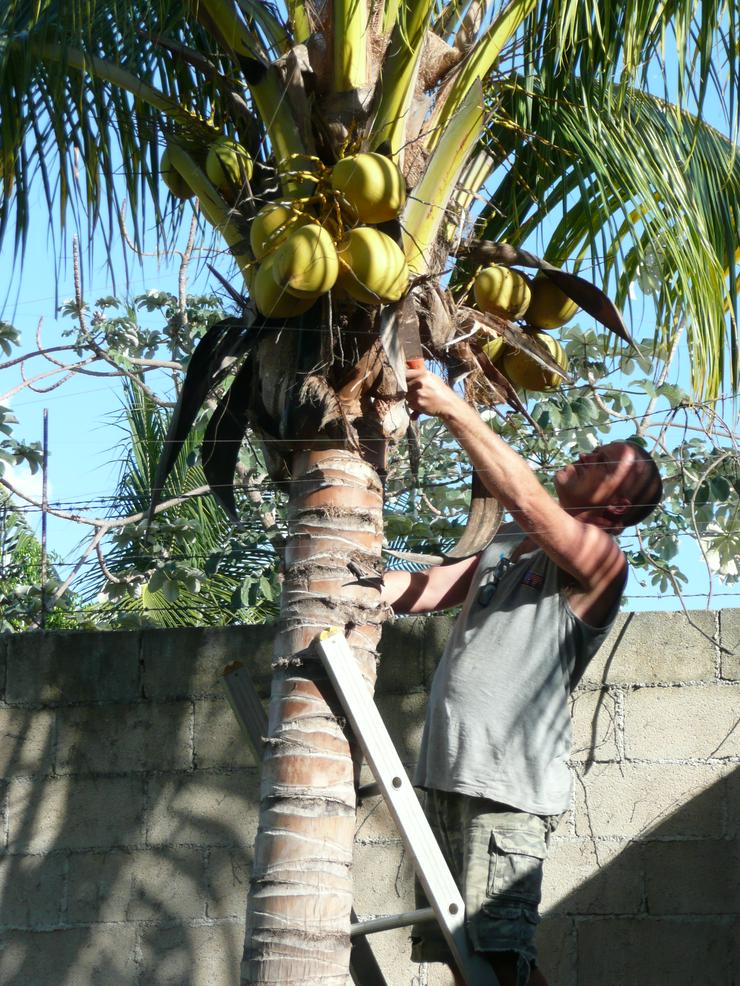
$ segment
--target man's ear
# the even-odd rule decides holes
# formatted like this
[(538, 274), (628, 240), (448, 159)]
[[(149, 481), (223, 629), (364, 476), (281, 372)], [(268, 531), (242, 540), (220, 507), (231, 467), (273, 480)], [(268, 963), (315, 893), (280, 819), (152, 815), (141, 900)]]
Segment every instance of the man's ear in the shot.
[(616, 499), (609, 506), (604, 508), (604, 516), (610, 521), (621, 525), (621, 517), (630, 509), (631, 504), (628, 498), (622, 497)]

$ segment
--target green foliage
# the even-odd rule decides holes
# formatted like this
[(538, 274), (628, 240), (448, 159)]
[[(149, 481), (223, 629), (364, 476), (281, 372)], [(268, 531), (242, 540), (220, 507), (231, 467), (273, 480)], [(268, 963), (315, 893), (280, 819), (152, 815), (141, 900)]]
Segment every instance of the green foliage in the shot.
[[(523, 415), (496, 407), (482, 410), (493, 429), (530, 462), (548, 487), (554, 473), (579, 453), (613, 440), (636, 440), (652, 453), (664, 479), (664, 500), (637, 532), (628, 528), (621, 542), (642, 584), (654, 586), (661, 593), (681, 592), (688, 578), (675, 562), (683, 539), (690, 538), (699, 544), (711, 576), (728, 585), (740, 582), (740, 457), (731, 428), (722, 421), (713, 405), (695, 404), (678, 385), (659, 382), (667, 354), (663, 348), (654, 354), (652, 340), (642, 340), (635, 355), (628, 357), (613, 355), (609, 337), (574, 325), (561, 329), (560, 338), (566, 350), (573, 378), (584, 382), (565, 386), (551, 394), (531, 395), (526, 405), (535, 427)], [(461, 533), (461, 517), (468, 494), (469, 464), (438, 421), (426, 420), (421, 423), (418, 479), (409, 471), (407, 447), (401, 448), (389, 471), (387, 540), (395, 550), (439, 554)], [(653, 377), (642, 375), (652, 367)]]
[[(98, 622), (109, 627), (208, 625), (261, 622), (276, 616), (278, 594), (276, 555), (272, 542), (281, 535), (278, 525), (264, 519), (273, 512), (272, 494), (267, 490), (256, 508), (249, 497), (257, 488), (240, 492), (242, 523), (235, 528), (210, 494), (203, 494), (207, 485), (200, 463), (198, 450), (202, 435), (198, 428), (191, 433), (168, 481), (163, 500), (172, 504), (147, 524), (154, 475), (171, 413), (155, 406), (149, 398), (125, 384), (125, 412), (118, 424), (124, 434), (122, 445), (127, 450), (121, 468), (110, 517), (139, 517), (117, 529), (106, 547), (104, 564), (85, 578), (79, 589), (81, 597), (96, 608)], [(261, 472), (255, 460), (245, 450), (242, 474), (256, 482)]]
[[(15, 510), (7, 497), (0, 495), (0, 632), (17, 632), (40, 627), (42, 606), (46, 606), (61, 582), (53, 566), (58, 560), (54, 555), (49, 559), (46, 583), (42, 584), (42, 546), (26, 524), (21, 513)], [(44, 612), (44, 626), (49, 629), (67, 629), (80, 626), (83, 621), (73, 612), (74, 596), (66, 592), (61, 598)]]
[[(683, 318), (691, 341), (694, 393), (715, 396), (723, 382), (734, 388), (738, 382), (737, 277), (739, 163), (735, 147), (740, 105), (740, 56), (736, 5), (717, 0), (694, 3), (518, 0), (492, 5), (475, 2), (406, 4), (391, 0), (383, 6), (383, 27), (394, 36), (382, 68), (375, 109), (390, 101), (393, 124), (416, 117), (402, 96), (418, 77), (412, 70), (420, 31), (428, 22), (439, 40), (467, 53), (454, 75), (435, 88), (428, 121), (444, 121), (465, 94), (457, 88), (484, 83), (488, 109), (485, 144), (493, 163), (481, 223), (487, 237), (519, 244), (527, 240), (542, 245), (548, 260), (598, 267), (598, 276), (625, 301), (634, 279), (656, 296), (658, 340), (671, 339)], [(286, 99), (273, 62), (308, 35), (306, 8), (326, 41), (332, 25), (320, 19), (332, 8), (339, 37), (327, 50), (341, 57), (344, 45), (365, 52), (360, 4), (290, 4), (299, 28), (293, 39), (284, 7), (227, 0), (214, 5), (167, 0), (20, 1), (0, 5), (0, 238), (14, 233), (16, 246), (23, 245), (37, 191), (52, 224), (85, 214), (89, 236), (102, 225), (107, 245), (117, 233), (121, 204), (128, 202), (133, 241), (141, 247), (144, 229), (153, 229), (166, 250), (190, 206), (163, 200), (162, 153), (174, 137), (198, 159), (218, 135), (237, 136), (259, 153), (268, 169), (316, 135), (329, 142), (334, 121), (321, 91), (337, 81), (322, 79), (318, 44), (310, 47), (316, 73), (303, 64), (315, 127), (308, 127), (300, 86)], [(374, 114), (350, 123), (363, 139), (375, 139)], [(706, 107), (712, 108), (716, 127), (706, 125)], [(117, 326), (125, 349), (127, 325)], [(226, 238), (237, 257), (239, 241)], [(304, 108), (296, 118), (287, 103)], [(437, 139), (433, 124), (424, 140)]]
[[(208, 412), (197, 420), (162, 498), (171, 504), (146, 525), (152, 482), (171, 411), (167, 401), (159, 403), (136, 383), (147, 381), (152, 394), (177, 391), (195, 342), (224, 314), (215, 296), (187, 296), (184, 319), (174, 295), (152, 290), (125, 302), (113, 297), (101, 298), (85, 314), (90, 330), (80, 328), (78, 306), (68, 302), (64, 312), (76, 321), (66, 336), (81, 355), (93, 345), (104, 347), (126, 373), (122, 413), (116, 422), (124, 451), (117, 488), (107, 520), (113, 526), (101, 545), (102, 564), (92, 560), (75, 584), (76, 599), (67, 594), (48, 616), (48, 626), (94, 625), (107, 627), (201, 625), (253, 622), (275, 617), (279, 593), (279, 548), (285, 532), (284, 497), (273, 488), (249, 443), (243, 446), (235, 485), (242, 524), (235, 528), (211, 496), (187, 496), (206, 485), (198, 454)], [(530, 420), (501, 406), (482, 410), (495, 429), (531, 462), (545, 482), (576, 453), (614, 438), (637, 437), (658, 459), (665, 481), (665, 501), (639, 531), (622, 539), (640, 581), (662, 593), (679, 591), (687, 584), (678, 553), (684, 539), (697, 540), (711, 573), (726, 585), (738, 581), (740, 482), (731, 426), (725, 426), (712, 404), (695, 404), (681, 386), (661, 381), (668, 350), (644, 339), (633, 354), (614, 353), (609, 336), (571, 324), (560, 332), (575, 383), (548, 395), (531, 395), (527, 403)], [(424, 420), (417, 439), (411, 434), (394, 453), (387, 478), (386, 541), (389, 548), (436, 555), (450, 548), (462, 533), (468, 502), (469, 462), (438, 421)], [(23, 556), (14, 548), (14, 569), (6, 567), (1, 587), (5, 629), (31, 627), (39, 612), (40, 547), (26, 531)], [(14, 449), (31, 449), (31, 469), (40, 463), (39, 449), (13, 439), (14, 417), (7, 411), (0, 425)], [(146, 374), (138, 360), (164, 360), (164, 365)], [(49, 598), (60, 583), (55, 573), (47, 588)], [(416, 477), (410, 463), (418, 462)]]
[(17, 424), (17, 417), (7, 408), (0, 405), (0, 433), (4, 436), (0, 441), (0, 476), (2, 476), (6, 463), (16, 465), (27, 464), (32, 473), (36, 473), (42, 463), (42, 450), (39, 442), (27, 443), (14, 438), (12, 434), (13, 426)]

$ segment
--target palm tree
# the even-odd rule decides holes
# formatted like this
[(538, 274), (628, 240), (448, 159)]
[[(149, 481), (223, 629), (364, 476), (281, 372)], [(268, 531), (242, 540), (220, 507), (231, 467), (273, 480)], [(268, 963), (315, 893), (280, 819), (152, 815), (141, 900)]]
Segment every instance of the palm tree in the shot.
[[(726, 2), (682, 3), (538, 0), (288, 0), (279, 7), (255, 0), (11, 0), (0, 15), (0, 233), (14, 232), (21, 247), (33, 188), (42, 187), (52, 217), (71, 202), (85, 206), (90, 225), (111, 221), (123, 196), (135, 211), (137, 239), (151, 208), (162, 239), (174, 236), (188, 195), (233, 257), (236, 280), (230, 285), (240, 314), (210, 329), (192, 360), (158, 480), (160, 486), (212, 385), (233, 379), (204, 436), (205, 473), (226, 509), (234, 510), (231, 475), (246, 426), (261, 440), (273, 477), (290, 485), (289, 527), (258, 840), (249, 903), (243, 982), (344, 982), (347, 968), (354, 806), (353, 755), (310, 645), (327, 624), (343, 627), (370, 689), (374, 680), (381, 611), (382, 480), (387, 445), (404, 433), (402, 340), (416, 357), (417, 330), (428, 354), (467, 378), (468, 393), (516, 401), (516, 394), (480, 347), (498, 335), (552, 369), (552, 359), (520, 326), (468, 304), (470, 278), (480, 262), (535, 269), (624, 337), (620, 315), (602, 294), (558, 265), (592, 269), (623, 303), (636, 276), (656, 277), (657, 338), (669, 340), (685, 325), (696, 392), (712, 397), (737, 381), (736, 281), (738, 166), (732, 141), (703, 122), (703, 105), (719, 91), (734, 135), (738, 110), (738, 5)], [(379, 155), (384, 205), (405, 185), (406, 203), (361, 217), (357, 200), (332, 168), (357, 152)], [(269, 236), (250, 237), (253, 217), (265, 203), (280, 201), (287, 210), (274, 239), (292, 246), (279, 263)], [(363, 262), (348, 248), (348, 235), (363, 225), (375, 230), (352, 241), (375, 240)], [(224, 183), (206, 159), (215, 144), (227, 153)], [(649, 84), (675, 78), (673, 106)], [(161, 172), (174, 196), (162, 202)]]

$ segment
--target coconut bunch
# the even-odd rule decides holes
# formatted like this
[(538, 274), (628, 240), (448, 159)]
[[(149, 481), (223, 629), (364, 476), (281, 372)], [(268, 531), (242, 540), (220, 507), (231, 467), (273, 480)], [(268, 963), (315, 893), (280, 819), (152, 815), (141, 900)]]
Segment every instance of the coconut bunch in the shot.
[(304, 313), (322, 296), (331, 290), (337, 298), (371, 306), (398, 301), (407, 290), (409, 274), (404, 252), (395, 240), (377, 226), (397, 219), (405, 203), (406, 189), (403, 175), (393, 161), (379, 153), (357, 153), (340, 158), (333, 167), (320, 166), (316, 175), (314, 193), (307, 197), (295, 196), (268, 202), (259, 210), (251, 224), (249, 239), (255, 262), (248, 276), (250, 293), (259, 312), (266, 317), (291, 317)]
[[(561, 327), (571, 320), (578, 311), (578, 305), (547, 276), (541, 272), (531, 279), (524, 274), (510, 267), (494, 264), (481, 268), (475, 275), (473, 290), (478, 310), (508, 322), (523, 322), (522, 326), (527, 338), (543, 349), (563, 372), (567, 372), (568, 361), (562, 346), (549, 332)], [(478, 339), (480, 348), (490, 362), (497, 367), (516, 389), (540, 392), (556, 390), (564, 378), (556, 369), (536, 360), (526, 349), (513, 346), (501, 335), (497, 335), (487, 330)]]

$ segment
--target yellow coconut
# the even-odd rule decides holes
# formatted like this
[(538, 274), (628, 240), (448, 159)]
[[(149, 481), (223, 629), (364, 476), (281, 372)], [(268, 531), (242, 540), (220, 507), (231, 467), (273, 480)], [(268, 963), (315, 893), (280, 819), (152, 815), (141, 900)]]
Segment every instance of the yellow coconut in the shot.
[(254, 255), (257, 260), (261, 260), (269, 253), (275, 250), (287, 237), (294, 230), (312, 221), (310, 217), (300, 213), (291, 207), (288, 202), (271, 202), (261, 208), (255, 216), (250, 229), (250, 244)]
[(331, 178), (332, 187), (356, 215), (359, 222), (374, 224), (385, 222), (398, 216), (404, 206), (406, 194), (404, 178), (396, 164), (384, 155), (373, 153), (361, 153), (341, 159), (333, 168)]
[(251, 295), (258, 310), (266, 317), (279, 318), (287, 318), (297, 316), (308, 310), (314, 302), (315, 298), (297, 298), (278, 285), (274, 277), (273, 268), (275, 254), (271, 254), (258, 266), (255, 273), (249, 277)]
[(175, 168), (170, 159), (168, 149), (165, 149), (160, 160), (160, 174), (165, 184), (173, 196), (180, 199), (188, 199), (192, 197), (194, 193), (186, 181)]
[(538, 274), (531, 283), (531, 300), (526, 313), (526, 319), (533, 327), (543, 330), (548, 330), (558, 328), (567, 323), (578, 311), (578, 305), (571, 299), (546, 275)]
[[(502, 358), (500, 367), (515, 387), (533, 391), (549, 391), (557, 389), (563, 379), (554, 371), (546, 368), (537, 362), (523, 350), (517, 350), (509, 353)], [(550, 335), (540, 332), (534, 332), (531, 336), (544, 346), (560, 367), (565, 371), (568, 365), (566, 354), (558, 342)]]
[(527, 310), (530, 303), (530, 289), (528, 280), (521, 274), (507, 267), (493, 265), (483, 269), (476, 275), (474, 289), (477, 307), (482, 311), (493, 314), (505, 319), (515, 320), (521, 318)]
[(278, 285), (296, 297), (314, 299), (332, 288), (337, 278), (339, 265), (335, 246), (330, 234), (320, 225), (313, 223), (302, 226), (291, 233), (274, 253), (273, 275)]
[(499, 336), (490, 336), (486, 335), (480, 340), (480, 347), (482, 351), (491, 363), (496, 363), (506, 345), (503, 337)]
[(206, 160), (206, 172), (211, 183), (222, 192), (238, 191), (250, 180), (253, 172), (253, 162), (245, 148), (235, 140), (225, 136), (216, 139), (209, 148)]
[(351, 229), (338, 246), (340, 265), (339, 287), (355, 300), (369, 304), (398, 301), (408, 288), (408, 269), (403, 251), (388, 235), (374, 228), (365, 226)]

